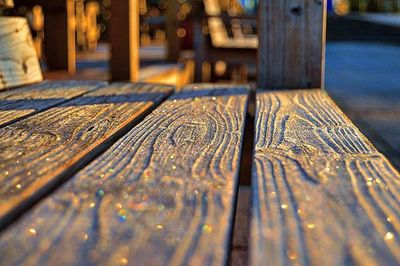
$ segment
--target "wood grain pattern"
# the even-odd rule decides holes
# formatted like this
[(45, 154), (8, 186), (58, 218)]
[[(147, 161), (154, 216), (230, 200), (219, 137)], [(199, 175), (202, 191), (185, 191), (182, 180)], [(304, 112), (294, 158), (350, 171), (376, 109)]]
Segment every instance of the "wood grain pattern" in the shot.
[(9, 264), (52, 265), (56, 264), (77, 265), (118, 265), (122, 264), (145, 265), (224, 265), (227, 259), (237, 183), (238, 165), (243, 132), (248, 89), (238, 87), (229, 89), (194, 85), (171, 97), (103, 154), (76, 175), (71, 180), (5, 231), (0, 237), (0, 258)]
[(104, 87), (61, 105), (0, 129), (0, 229), (16, 214), (31, 204), (46, 192), (68, 177), (106, 148), (111, 146), (113, 140), (134, 123), (150, 109), (156, 105), (171, 92), (172, 88), (152, 85), (139, 84), (137, 85), (117, 83)]
[(323, 86), (323, 79), (324, 68), (326, 13), (326, 0), (266, 0), (260, 2), (259, 8), (258, 29), (259, 33), (258, 66), (258, 87), (262, 89), (270, 88), (277, 89), (285, 89), (314, 88)]
[(35, 49), (32, 40), (27, 20), (25, 18), (9, 17), (0, 17), (0, 92), (2, 89), (43, 81), (41, 70)]
[(0, 92), (0, 127), (7, 125), (39, 112), (43, 111), (79, 96), (92, 90), (105, 83), (101, 82), (83, 81), (48, 81), (33, 85), (11, 90)]
[(338, 108), (324, 91), (316, 90), (305, 90), (294, 92), (282, 92), (260, 93), (257, 97), (257, 107), (254, 166), (253, 171), (253, 210), (251, 242), (251, 260), (254, 265), (266, 264), (277, 265), (299, 264), (304, 265), (399, 265), (400, 261), (400, 175)]

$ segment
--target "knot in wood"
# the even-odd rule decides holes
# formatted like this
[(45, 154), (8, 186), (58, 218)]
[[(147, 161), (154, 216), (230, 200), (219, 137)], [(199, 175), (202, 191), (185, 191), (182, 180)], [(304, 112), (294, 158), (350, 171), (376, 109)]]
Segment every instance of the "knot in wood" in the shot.
[(292, 7), (291, 6), (290, 11), (291, 13), (297, 16), (301, 16), (302, 12), (302, 7), (299, 5), (296, 6)]

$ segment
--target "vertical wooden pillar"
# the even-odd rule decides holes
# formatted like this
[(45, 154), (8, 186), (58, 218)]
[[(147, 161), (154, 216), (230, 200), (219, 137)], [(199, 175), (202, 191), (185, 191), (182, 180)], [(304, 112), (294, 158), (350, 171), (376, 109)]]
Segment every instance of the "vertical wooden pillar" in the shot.
[(322, 88), (324, 80), (325, 50), (326, 12), (326, 0), (263, 0), (259, 2), (259, 15), (258, 19), (259, 43), (257, 69), (258, 67), (258, 87), (261, 89), (289, 89), (312, 88)]
[(137, 81), (139, 70), (139, 0), (115, 0), (111, 2), (111, 12), (112, 16), (111, 21), (111, 29), (110, 33), (111, 41), (111, 78), (113, 81), (124, 80)]
[(74, 0), (52, 0), (50, 1), (44, 1), (44, 31), (45, 35), (44, 44), (44, 49), (47, 63), (50, 70), (67, 70), (71, 74), (75, 73), (76, 67), (75, 35), (75, 4)]
[(167, 60), (176, 62), (178, 60), (180, 48), (180, 39), (177, 34), (177, 31), (179, 27), (179, 22), (177, 18), (177, 13), (179, 9), (179, 4), (177, 0), (170, 0), (169, 2), (168, 0), (167, 10), (166, 33), (168, 50), (167, 51)]
[(193, 48), (195, 52), (195, 65), (194, 82), (203, 82), (203, 63), (206, 61), (207, 53), (206, 39), (203, 33), (203, 16), (201, 1), (195, 0), (192, 1), (193, 33)]

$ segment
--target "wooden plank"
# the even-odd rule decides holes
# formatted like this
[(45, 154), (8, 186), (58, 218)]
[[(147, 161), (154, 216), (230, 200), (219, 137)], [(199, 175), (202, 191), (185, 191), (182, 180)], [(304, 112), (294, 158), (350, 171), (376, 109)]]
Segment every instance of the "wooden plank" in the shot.
[(111, 79), (115, 81), (124, 80), (137, 81), (139, 73), (139, 1), (133, 0), (122, 0), (118, 1), (113, 1), (111, 5), (111, 16), (112, 14), (110, 35), (111, 43)]
[(52, 0), (52, 1), (43, 1), (44, 17), (44, 31), (45, 35), (44, 44), (44, 48), (47, 65), (50, 70), (67, 70), (69, 74), (75, 73), (76, 69), (75, 33), (75, 27), (74, 23), (75, 13), (75, 4), (74, 0)]
[(2, 233), (0, 240), (0, 256), (7, 264), (21, 263), (49, 265), (53, 264), (84, 265), (100, 264), (105, 265), (133, 264), (138, 265), (225, 265), (227, 260), (235, 197), (238, 182), (237, 177), (247, 98), (247, 89), (236, 87), (229, 88), (194, 85), (171, 97), (108, 150), (75, 176), (71, 180)]
[(268, 0), (264, 1), (260, 1), (259, 8), (258, 28), (259, 32), (258, 67), (258, 87), (262, 89), (270, 88), (277, 89), (291, 89), (323, 87), (324, 74), (324, 68), (326, 13), (326, 0)]
[(25, 18), (9, 17), (0, 17), (0, 91), (6, 88), (8, 88), (42, 81), (42, 74), (36, 52), (32, 40), (27, 20)]
[(0, 127), (2, 127), (17, 121), (65, 102), (82, 95), (92, 90), (105, 83), (101, 82), (87, 81), (49, 81), (12, 90), (7, 90), (0, 93)]
[(114, 140), (135, 123), (147, 112), (165, 98), (167, 94), (171, 92), (172, 87), (139, 84), (137, 85), (119, 83), (103, 87), (78, 98), (43, 112), (0, 129), (0, 229), (15, 216), (61, 182), (67, 178), (112, 144)]
[(255, 145), (255, 155), (253, 173), (253, 210), (251, 234), (251, 260), (254, 265), (259, 265), (268, 260), (271, 265), (303, 264), (308, 265), (341, 265), (345, 264), (366, 265), (399, 265), (400, 261), (400, 190), (400, 175), (339, 109), (324, 91), (318, 90), (304, 90), (293, 92), (282, 92), (260, 93), (257, 97), (257, 107)]

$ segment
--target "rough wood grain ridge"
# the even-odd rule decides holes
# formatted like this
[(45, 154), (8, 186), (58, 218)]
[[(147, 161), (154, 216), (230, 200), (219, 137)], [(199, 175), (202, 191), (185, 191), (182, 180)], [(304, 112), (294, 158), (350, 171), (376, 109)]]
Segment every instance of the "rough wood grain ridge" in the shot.
[(5, 88), (13, 87), (42, 81), (43, 79), (39, 62), (32, 40), (27, 20), (25, 18), (9, 17), (0, 17), (0, 91)]
[(261, 89), (273, 88), (274, 89), (286, 89), (313, 88), (323, 86), (323, 77), (325, 62), (324, 58), (325, 52), (326, 0), (265, 0), (260, 2), (259, 7), (258, 32), (259, 41), (258, 58), (258, 87)]
[(79, 265), (119, 265), (123, 264), (140, 265), (225, 265), (227, 258), (237, 184), (238, 165), (246, 110), (247, 90), (243, 88), (214, 88), (204, 86), (200, 88), (191, 87), (171, 97), (102, 155), (73, 177), (70, 181), (28, 213), (0, 236), (0, 258), (9, 264), (52, 265), (56, 264)]
[(113, 140), (118, 137), (120, 132), (133, 124), (147, 111), (159, 103), (171, 91), (171, 87), (139, 84), (137, 85), (119, 83), (109, 85), (78, 98), (0, 129), (0, 229), (14, 216), (30, 205), (47, 191), (72, 174), (78, 169), (86, 164), (103, 150), (111, 145)]
[(286, 265), (290, 264), (311, 265), (400, 265), (400, 175), (338, 108), (324, 91), (316, 90), (308, 91), (259, 93), (257, 97), (257, 107), (254, 166), (253, 171), (253, 210), (251, 244), (251, 260), (254, 265)]
[(99, 86), (104, 82), (82, 81), (48, 81), (33, 85), (11, 90), (0, 92), (0, 127), (7, 125), (39, 112), (43, 111), (72, 99), (97, 88)]

